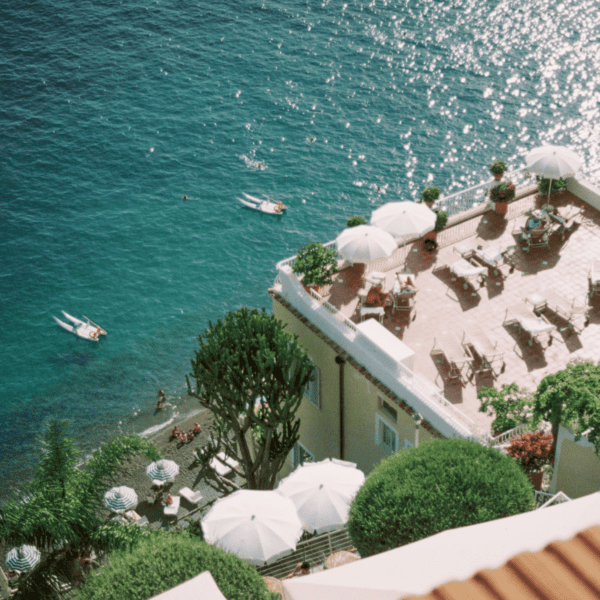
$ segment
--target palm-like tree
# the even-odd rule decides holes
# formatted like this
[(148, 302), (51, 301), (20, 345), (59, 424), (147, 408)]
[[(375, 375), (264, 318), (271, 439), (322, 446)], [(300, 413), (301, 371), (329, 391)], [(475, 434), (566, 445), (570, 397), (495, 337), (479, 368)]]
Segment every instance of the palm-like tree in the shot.
[(66, 421), (51, 420), (40, 437), (42, 455), (31, 484), (25, 487), (22, 497), (3, 506), (0, 512), (0, 537), (10, 545), (33, 544), (43, 552), (42, 560), (20, 583), (13, 600), (35, 598), (59, 598), (81, 572), (76, 568), (78, 556), (89, 556), (92, 550), (100, 557), (111, 550), (133, 545), (145, 532), (137, 526), (107, 521), (103, 514), (102, 498), (110, 478), (114, 476), (125, 460), (136, 454), (143, 453), (154, 461), (160, 457), (152, 444), (140, 437), (117, 437), (108, 442), (87, 461), (78, 466), (79, 452), (70, 436), (70, 424)]

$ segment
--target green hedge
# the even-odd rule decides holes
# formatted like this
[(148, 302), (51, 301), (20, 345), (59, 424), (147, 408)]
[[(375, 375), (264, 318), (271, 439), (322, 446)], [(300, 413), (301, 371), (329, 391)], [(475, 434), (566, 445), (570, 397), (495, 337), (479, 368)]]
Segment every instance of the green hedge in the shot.
[(448, 529), (475, 524), (528, 511), (534, 509), (534, 490), (526, 475), (514, 459), (477, 443), (463, 440), (435, 440), (421, 444), (418, 448), (402, 451), (381, 462), (371, 473), (352, 504), (348, 526), (351, 538), (362, 558), (417, 541)]
[(159, 531), (140, 542), (131, 552), (120, 551), (110, 555), (109, 564), (101, 568), (89, 578), (80, 590), (76, 590), (73, 596), (74, 600), (147, 600), (192, 578), (204, 571), (209, 571), (223, 594), (229, 600), (267, 600), (273, 597), (265, 585), (262, 578), (255, 569), (235, 556), (202, 542), (186, 533), (167, 533)]

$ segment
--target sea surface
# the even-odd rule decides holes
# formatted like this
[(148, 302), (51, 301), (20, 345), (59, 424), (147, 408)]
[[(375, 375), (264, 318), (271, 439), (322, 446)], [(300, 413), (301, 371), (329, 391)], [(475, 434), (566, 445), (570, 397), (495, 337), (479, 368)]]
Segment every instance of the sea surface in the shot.
[[(351, 215), (366, 215), (387, 201), (416, 199), (425, 185), (437, 185), (447, 194), (488, 179), (487, 165), (499, 158), (518, 168), (529, 148), (548, 143), (568, 145), (584, 158), (583, 175), (600, 184), (600, 13), (597, 2), (574, 0), (402, 0), (392, 1), (210, 0), (42, 0), (33, 3), (9, 0), (0, 3), (0, 332), (0, 482), (0, 502), (15, 482), (27, 476), (39, 446), (37, 435), (49, 417), (72, 419), (75, 438), (87, 452), (115, 433), (149, 432), (197, 407), (185, 394), (185, 380), (199, 335), (211, 322), (242, 306), (271, 309), (267, 289), (275, 277), (275, 264), (308, 242), (333, 240)], [(61, 330), (53, 319), (62, 309), (75, 316), (86, 315), (109, 331), (98, 345)], [(282, 218), (250, 212), (237, 201), (242, 192), (272, 196), (290, 206)], [(168, 407), (155, 415), (158, 388), (166, 391)]]

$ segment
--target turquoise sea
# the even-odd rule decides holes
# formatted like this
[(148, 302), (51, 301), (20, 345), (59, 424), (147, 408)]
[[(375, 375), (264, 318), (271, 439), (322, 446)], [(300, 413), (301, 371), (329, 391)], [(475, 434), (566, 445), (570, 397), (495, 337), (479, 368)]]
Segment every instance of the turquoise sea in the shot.
[[(585, 158), (584, 175), (600, 183), (600, 14), (591, 0), (494, 0), (300, 1), (131, 0), (126, 2), (47, 0), (32, 3), (10, 0), (0, 3), (0, 281), (2, 401), (0, 407), (0, 499), (5, 499), (12, 483), (28, 474), (40, 427), (50, 416), (72, 419), (77, 440), (89, 451), (115, 432), (144, 432), (196, 407), (186, 399), (184, 379), (199, 334), (210, 322), (243, 305), (271, 308), (267, 289), (275, 277), (274, 264), (307, 242), (333, 240), (352, 214), (366, 215), (386, 201), (416, 198), (425, 185), (438, 185), (447, 194), (488, 178), (487, 165), (499, 157), (517, 168), (528, 149), (544, 143), (568, 144)], [(62, 311), (91, 317), (109, 332), (99, 345), (82, 340), (60, 329), (52, 318)], [(271, 195), (291, 207), (285, 217), (275, 218), (244, 210), (236, 199), (243, 192)], [(170, 405), (156, 416), (153, 412), (159, 387), (166, 391)]]

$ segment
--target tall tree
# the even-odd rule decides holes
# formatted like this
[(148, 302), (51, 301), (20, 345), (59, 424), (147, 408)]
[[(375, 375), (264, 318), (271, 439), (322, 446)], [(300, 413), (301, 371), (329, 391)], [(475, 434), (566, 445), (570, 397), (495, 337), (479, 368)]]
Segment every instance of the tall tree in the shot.
[(533, 413), (533, 422), (536, 427), (542, 419), (552, 424), (553, 444), (550, 456), (554, 459), (559, 426), (561, 423), (572, 428), (577, 440), (585, 435), (594, 446), (596, 453), (600, 454), (600, 365), (587, 361), (573, 361), (563, 370), (553, 375), (549, 375), (542, 380), (534, 396)]
[(239, 487), (234, 482), (220, 475), (210, 464), (214, 459), (225, 464), (217, 455), (222, 452), (240, 464), (232, 470), (244, 479), (248, 489), (266, 490), (274, 488), (277, 474), (297, 440), (300, 421), (295, 416), (303, 397), (304, 389), (312, 378), (313, 365), (306, 353), (297, 343), (297, 336), (292, 337), (284, 331), (285, 325), (272, 316), (254, 309), (243, 308), (226, 315), (224, 319), (212, 324), (198, 337), (199, 347), (192, 362), (191, 377), (186, 376), (189, 394), (199, 399), (200, 403), (211, 411), (215, 420), (209, 442), (198, 453), (208, 483), (222, 493), (230, 493)]
[(127, 458), (142, 452), (154, 461), (159, 455), (150, 443), (140, 437), (118, 437), (109, 441), (87, 461), (79, 466), (80, 454), (70, 436), (70, 424), (65, 421), (51, 420), (42, 433), (40, 441), (41, 457), (30, 485), (25, 486), (20, 497), (4, 505), (0, 511), (0, 536), (10, 545), (33, 544), (43, 551), (44, 557), (40, 563), (20, 584), (14, 599), (37, 598), (59, 598), (63, 590), (61, 583), (73, 583), (73, 567), (79, 554), (88, 554), (93, 550), (99, 557), (111, 550), (133, 545), (144, 533), (140, 527), (105, 521), (102, 499), (111, 478)]

